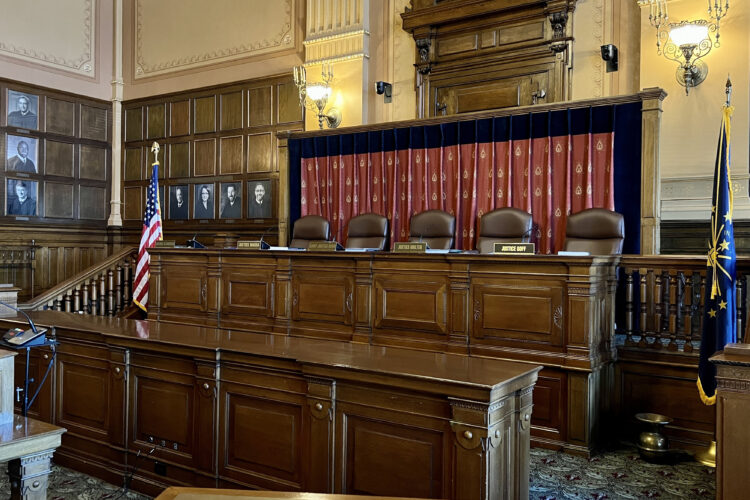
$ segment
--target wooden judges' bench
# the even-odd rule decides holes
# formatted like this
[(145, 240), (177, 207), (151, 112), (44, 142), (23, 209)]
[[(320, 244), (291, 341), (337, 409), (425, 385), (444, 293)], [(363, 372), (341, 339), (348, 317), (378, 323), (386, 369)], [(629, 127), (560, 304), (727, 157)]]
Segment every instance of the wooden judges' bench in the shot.
[(568, 257), (539, 255), (506, 257), (471, 254), (397, 254), (385, 252), (314, 252), (176, 249), (152, 248), (149, 319), (235, 329), (265, 328), (279, 334), (327, 339), (381, 346), (400, 346), (431, 351), (512, 360), (544, 365), (534, 392), (532, 442), (588, 455), (600, 442), (612, 392), (614, 347), (613, 335), (616, 256)]
[[(53, 311), (32, 312), (36, 325), (55, 326), (58, 348), (55, 374), (45, 387), (34, 410), (39, 417), (68, 428), (55, 461), (118, 483), (131, 476), (134, 488), (156, 496), (167, 485), (378, 495), (481, 500), (528, 498), (530, 421), (533, 385), (540, 367), (498, 360), (254, 332), (76, 315)], [(7, 326), (26, 323), (21, 316), (1, 321)], [(45, 348), (35, 349), (42, 359), (51, 353)]]

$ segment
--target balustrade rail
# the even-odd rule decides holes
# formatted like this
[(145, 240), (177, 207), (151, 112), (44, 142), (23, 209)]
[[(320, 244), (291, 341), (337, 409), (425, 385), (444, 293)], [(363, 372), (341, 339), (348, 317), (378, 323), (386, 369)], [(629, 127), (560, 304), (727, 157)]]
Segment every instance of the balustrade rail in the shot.
[[(655, 255), (651, 256), (623, 255), (620, 264), (620, 274), (618, 295), (617, 332), (625, 346), (698, 355), (701, 337), (706, 289), (706, 256)], [(750, 272), (750, 258), (737, 258), (737, 329), (740, 340), (744, 337), (747, 320), (747, 277)]]
[(37, 246), (32, 239), (29, 246), (4, 246), (0, 247), (0, 283), (11, 283), (22, 289), (21, 296), (30, 299), (34, 297), (35, 273), (36, 261), (35, 263)]
[(132, 301), (132, 288), (137, 256), (137, 250), (133, 247), (124, 249), (73, 277), (46, 291), (30, 301), (19, 304), (19, 308), (26, 310), (48, 309), (69, 312), (105, 316), (113, 316), (124, 311), (129, 308)]

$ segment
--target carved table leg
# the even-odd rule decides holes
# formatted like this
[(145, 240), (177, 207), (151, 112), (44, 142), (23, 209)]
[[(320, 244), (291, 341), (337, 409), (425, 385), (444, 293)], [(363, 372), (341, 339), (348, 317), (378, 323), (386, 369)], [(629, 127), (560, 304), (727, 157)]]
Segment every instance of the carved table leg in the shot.
[(47, 496), (47, 491), (48, 479), (50, 471), (50, 461), (53, 455), (54, 450), (46, 450), (34, 454), (28, 455), (18, 459), (14, 459), (8, 462), (8, 474), (10, 479), (11, 489), (11, 500), (46, 500)]

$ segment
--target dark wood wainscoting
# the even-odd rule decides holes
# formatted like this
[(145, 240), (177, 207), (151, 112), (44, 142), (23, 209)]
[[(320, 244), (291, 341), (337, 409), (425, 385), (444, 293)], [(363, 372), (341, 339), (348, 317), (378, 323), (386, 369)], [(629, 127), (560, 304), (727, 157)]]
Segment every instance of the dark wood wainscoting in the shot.
[[(661, 254), (678, 254), (703, 255), (707, 253), (710, 230), (710, 222), (706, 220), (679, 221), (661, 220)], [(750, 252), (750, 221), (733, 220), (735, 244), (738, 254)]]

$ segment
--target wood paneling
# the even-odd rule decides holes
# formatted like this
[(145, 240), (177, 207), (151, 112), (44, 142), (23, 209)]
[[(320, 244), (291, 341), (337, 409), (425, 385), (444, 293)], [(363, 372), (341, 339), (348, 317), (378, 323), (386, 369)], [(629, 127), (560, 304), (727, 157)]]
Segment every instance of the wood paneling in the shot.
[(215, 104), (216, 100), (214, 96), (196, 98), (194, 102), (195, 104), (195, 118), (194, 131), (196, 134), (208, 132), (214, 132), (216, 128), (215, 123)]
[(166, 107), (164, 103), (147, 106), (147, 139), (152, 140), (150, 139), (162, 138), (166, 136)]
[(291, 82), (277, 85), (278, 99), (278, 117), (277, 122), (280, 124), (287, 124), (301, 121), (303, 117), (302, 113), (302, 109), (299, 104), (299, 96), (297, 87)]
[(272, 138), (271, 133), (264, 133), (260, 134), (252, 134), (248, 136), (248, 162), (247, 169), (248, 173), (265, 172), (270, 171), (273, 165), (272, 152)]
[(74, 203), (73, 188), (73, 184), (66, 184), (51, 182), (45, 182), (45, 216), (57, 218), (73, 218)]
[(108, 201), (106, 198), (106, 189), (100, 187), (86, 186), (80, 186), (79, 207), (81, 219), (88, 219), (103, 220), (107, 218), (107, 209)]
[(242, 173), (243, 159), (243, 136), (236, 136), (234, 137), (222, 137), (220, 140), (220, 175), (229, 174)]
[(140, 141), (143, 137), (143, 107), (137, 107), (135, 108), (127, 109), (124, 111), (125, 121), (125, 141)]
[(195, 150), (194, 157), (194, 176), (211, 176), (216, 174), (216, 139), (206, 139), (204, 140), (196, 140), (194, 143)]
[(129, 220), (140, 220), (143, 216), (141, 191), (141, 187), (137, 186), (135, 187), (126, 187), (124, 190), (124, 219)]
[(189, 177), (190, 173), (190, 144), (186, 142), (184, 143), (180, 143), (170, 144), (169, 169), (169, 176), (173, 178), (180, 178)]
[(47, 98), (46, 103), (46, 112), (45, 116), (46, 122), (46, 131), (50, 133), (60, 134), (69, 136), (73, 136), (75, 132), (75, 102), (52, 98)]
[(81, 124), (80, 133), (82, 138), (100, 141), (108, 141), (108, 110), (102, 108), (89, 106), (82, 103), (81, 108)]
[(142, 149), (141, 148), (125, 148), (125, 165), (124, 180), (141, 180), (143, 168)]
[(45, 143), (45, 174), (58, 176), (73, 177), (74, 153), (74, 148), (73, 144), (48, 140)]
[(271, 125), (273, 113), (272, 100), (272, 87), (268, 86), (264, 87), (251, 89), (248, 92), (249, 122), (249, 126), (254, 127)]
[(105, 181), (107, 176), (107, 149), (88, 145), (80, 145), (80, 178)]
[(241, 91), (221, 94), (221, 131), (239, 129), (243, 127), (243, 92)]
[(170, 103), (170, 108), (171, 112), (170, 119), (170, 135), (173, 137), (188, 135), (190, 132), (190, 100), (183, 100)]

